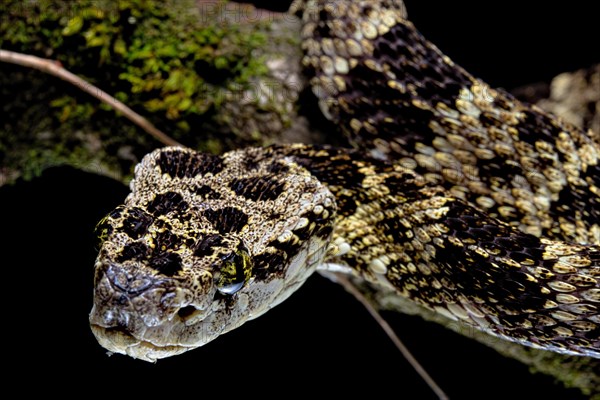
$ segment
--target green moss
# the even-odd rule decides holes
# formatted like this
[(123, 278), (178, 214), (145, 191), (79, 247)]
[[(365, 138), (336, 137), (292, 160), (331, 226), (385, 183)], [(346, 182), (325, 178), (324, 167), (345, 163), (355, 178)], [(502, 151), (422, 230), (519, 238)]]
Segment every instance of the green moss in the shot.
[[(258, 139), (223, 116), (222, 106), (231, 101), (232, 93), (246, 90), (254, 79), (259, 79), (267, 73), (263, 57), (256, 57), (256, 50), (266, 44), (266, 34), (260, 29), (248, 29), (211, 15), (201, 15), (194, 1), (165, 1), (135, 0), (109, 1), (85, 0), (76, 2), (42, 0), (24, 2), (13, 0), (3, 3), (3, 17), (0, 21), (0, 48), (57, 60), (67, 69), (122, 101), (180, 142), (201, 150), (222, 150), (229, 147), (251, 144)], [(90, 144), (73, 138), (73, 133), (80, 129), (102, 145), (97, 154), (84, 154), (84, 160), (102, 160), (103, 164), (119, 163), (117, 151), (121, 146), (132, 146), (137, 158), (152, 148), (160, 145), (113, 112), (110, 107), (57, 79), (19, 67), (3, 64), (0, 77), (3, 120), (0, 129), (0, 165), (4, 168), (20, 165), (25, 177), (34, 176), (41, 163), (73, 162), (75, 151)], [(273, 112), (269, 105), (256, 104), (258, 111)], [(14, 150), (33, 148), (32, 152), (18, 152)], [(134, 164), (133, 160), (124, 166), (128, 169)], [(24, 115), (29, 115), (29, 120), (23, 121)]]

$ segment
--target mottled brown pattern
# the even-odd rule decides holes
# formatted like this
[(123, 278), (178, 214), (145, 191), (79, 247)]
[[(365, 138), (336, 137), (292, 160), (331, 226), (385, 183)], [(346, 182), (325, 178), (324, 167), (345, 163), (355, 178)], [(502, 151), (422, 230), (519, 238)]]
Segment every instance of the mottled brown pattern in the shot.
[(303, 46), (306, 54), (304, 61), (316, 94), (326, 114), (340, 125), (355, 145), (372, 150), (376, 156), (398, 162), (452, 191), (453, 195), (477, 205), (493, 216), (535, 235), (582, 243), (600, 243), (600, 189), (598, 185), (600, 154), (598, 147), (585, 132), (532, 106), (521, 103), (505, 92), (491, 88), (456, 65), (423, 37), (405, 17), (401, 2), (335, 1), (297, 1), (294, 6), (304, 11)]
[(303, 20), (304, 63), (323, 112), (345, 131), (356, 149), (296, 145), (250, 148), (215, 156), (169, 147), (147, 155), (136, 170), (131, 193), (125, 202), (98, 225), (102, 244), (96, 265), (94, 308), (89, 318), (99, 343), (111, 350), (147, 360), (170, 356), (204, 344), (283, 301), (321, 265), (340, 267), (373, 283), (383, 285), (432, 310), (511, 341), (568, 354), (600, 357), (600, 230), (599, 147), (584, 132), (479, 81), (450, 60), (419, 34), (407, 18), (401, 0), (361, 1), (298, 0), (292, 7)]
[[(102, 345), (111, 350), (149, 361), (175, 354), (200, 345), (262, 313), (291, 294), (316, 268), (323, 258), (336, 213), (336, 203), (330, 191), (305, 169), (273, 149), (249, 149), (227, 153), (222, 156), (211, 156), (180, 148), (164, 148), (147, 155), (136, 169), (136, 175), (131, 185), (132, 191), (125, 202), (98, 224), (98, 233), (102, 243), (96, 265), (94, 306), (90, 318), (92, 328)], [(196, 161), (207, 165), (192, 165)]]
[[(585, 132), (480, 81), (455, 64), (428, 41), (408, 21), (401, 1), (296, 1), (293, 6), (303, 18), (304, 63), (324, 113), (343, 128), (353, 144), (379, 158), (417, 173), (425, 181), (445, 188), (445, 193), (427, 188), (417, 190), (404, 188), (390, 176), (377, 186), (381, 193), (372, 195), (335, 229), (353, 249), (342, 260), (356, 268), (376, 272), (370, 279), (389, 284), (416, 301), (512, 339), (558, 350), (577, 347), (577, 352), (598, 356), (600, 330), (595, 301), (599, 290), (598, 247), (570, 249), (587, 259), (589, 269), (569, 269), (574, 278), (550, 272), (569, 245), (560, 246), (556, 254), (547, 239), (599, 245), (600, 241), (600, 202), (599, 175), (600, 148)], [(540, 313), (564, 316), (556, 311), (569, 306), (553, 300), (557, 294), (552, 285), (543, 287), (545, 280), (576, 280), (579, 284), (568, 287), (570, 294), (587, 292), (584, 281), (590, 286), (592, 296), (579, 296), (576, 304), (584, 304), (588, 314), (578, 313), (569, 320), (547, 317), (554, 323), (541, 326), (534, 321)], [(440, 205), (434, 219), (425, 214), (437, 194)], [(571, 320), (586, 320), (583, 330), (572, 329)], [(497, 223), (499, 219), (520, 231)], [(408, 206), (401, 197), (414, 201)]]

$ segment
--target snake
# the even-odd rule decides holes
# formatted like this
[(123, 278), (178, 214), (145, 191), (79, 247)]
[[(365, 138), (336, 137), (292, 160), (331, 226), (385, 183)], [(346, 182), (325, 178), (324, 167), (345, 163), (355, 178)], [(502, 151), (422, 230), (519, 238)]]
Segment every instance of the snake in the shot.
[(150, 362), (173, 356), (204, 345), (283, 302), (317, 271), (342, 273), (388, 289), (428, 309), (508, 341), (563, 354), (600, 358), (600, 143), (589, 133), (479, 80), (452, 61), (414, 27), (401, 0), (340, 1), (326, 0), (295, 0), (289, 11), (301, 19), (302, 66), (322, 112), (348, 139), (348, 145), (285, 144), (237, 149), (217, 156), (182, 147), (162, 147), (147, 154), (136, 167), (127, 199), (98, 223), (99, 252), (94, 267), (94, 297), (89, 319), (94, 336), (105, 349)]

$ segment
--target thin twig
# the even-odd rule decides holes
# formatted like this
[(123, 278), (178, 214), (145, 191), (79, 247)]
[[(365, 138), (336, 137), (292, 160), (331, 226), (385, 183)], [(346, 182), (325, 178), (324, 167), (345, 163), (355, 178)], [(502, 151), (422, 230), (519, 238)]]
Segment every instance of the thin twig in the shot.
[(334, 273), (326, 275), (329, 277), (334, 274), (332, 278), (359, 301), (380, 326), (404, 357), (438, 397), (441, 400), (448, 400), (449, 398), (445, 393), (433, 379), (425, 370), (399, 338), (387, 322), (370, 302), (355, 286), (344, 274)]
[(70, 83), (101, 101), (121, 113), (128, 119), (165, 145), (185, 147), (158, 129), (146, 119), (121, 102), (95, 86), (70, 72), (61, 66), (59, 62), (52, 60), (10, 51), (0, 49), (0, 61), (19, 65), (39, 70), (57, 77)]

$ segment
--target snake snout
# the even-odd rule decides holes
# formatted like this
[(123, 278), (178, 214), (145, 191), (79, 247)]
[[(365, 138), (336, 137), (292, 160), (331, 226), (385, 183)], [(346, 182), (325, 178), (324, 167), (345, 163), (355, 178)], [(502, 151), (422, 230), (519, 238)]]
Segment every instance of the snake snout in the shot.
[(161, 323), (166, 310), (157, 310), (150, 305), (161, 304), (157, 300), (161, 298), (166, 290), (164, 280), (145, 274), (138, 269), (131, 266), (112, 263), (108, 263), (104, 265), (98, 265), (96, 272), (96, 285), (94, 293), (94, 307), (90, 315), (90, 321), (95, 324), (107, 328), (116, 328), (133, 333), (149, 326), (154, 326)]
[(98, 265), (96, 273), (96, 286), (94, 294), (94, 306), (90, 315), (90, 321), (99, 326), (110, 329), (116, 329), (137, 336), (145, 335), (148, 329), (160, 329), (168, 325), (173, 326), (179, 324), (189, 325), (198, 322), (206, 316), (206, 305), (202, 305), (193, 303), (193, 297), (189, 291), (178, 286), (176, 281), (169, 278), (147, 274), (141, 269), (127, 264), (107, 263), (103, 265)]
[(90, 315), (90, 320), (93, 324), (107, 328), (114, 328), (123, 331), (128, 331), (131, 324), (131, 316), (133, 309), (132, 299), (147, 289), (151, 286), (151, 280), (133, 276), (135, 275), (127, 272), (122, 266), (114, 264), (97, 265), (96, 276), (96, 285), (94, 293), (94, 306)]
[(113, 263), (98, 263), (96, 267), (96, 281), (93, 306), (89, 318), (92, 331), (101, 345), (111, 352), (125, 354), (148, 361), (152, 361), (186, 351), (188, 347), (180, 344), (185, 342), (188, 331), (196, 329), (192, 326), (207, 316), (207, 305), (194, 303), (190, 291), (179, 287), (174, 279), (147, 274), (132, 265)]
[(114, 289), (123, 293), (130, 297), (134, 297), (142, 293), (155, 285), (158, 281), (154, 278), (137, 270), (130, 268), (126, 268), (117, 264), (109, 264), (104, 271), (104, 274)]

